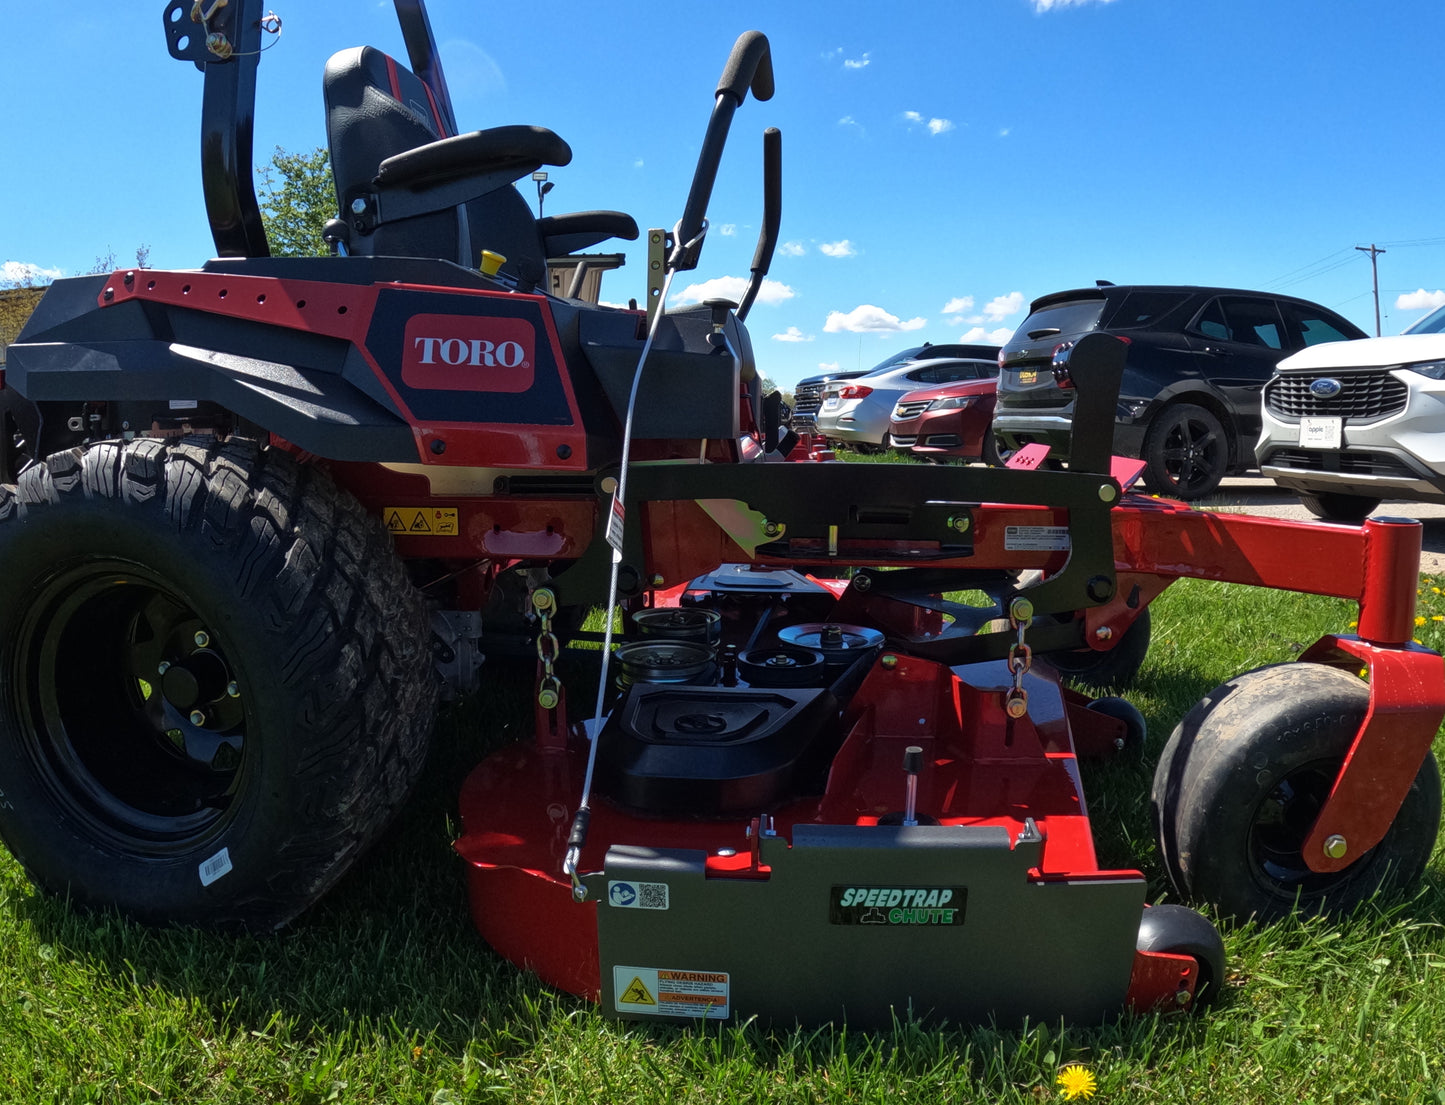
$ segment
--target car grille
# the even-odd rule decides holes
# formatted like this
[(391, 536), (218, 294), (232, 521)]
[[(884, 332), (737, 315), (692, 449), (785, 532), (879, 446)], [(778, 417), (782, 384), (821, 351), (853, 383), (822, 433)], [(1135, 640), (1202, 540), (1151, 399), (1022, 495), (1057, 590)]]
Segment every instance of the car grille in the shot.
[[(1273, 415), (1286, 421), (1296, 421), (1302, 417), (1337, 416), (1357, 422), (1376, 420), (1397, 413), (1405, 408), (1408, 392), (1407, 384), (1382, 369), (1363, 371), (1327, 373), (1288, 373), (1277, 376), (1268, 383), (1265, 390), (1266, 409)], [(1340, 393), (1330, 398), (1320, 398), (1310, 392), (1311, 383), (1320, 378), (1336, 379), (1342, 386)]]
[(914, 418), (923, 413), (928, 407), (931, 401), (925, 400), (924, 401), (904, 402), (897, 403), (891, 419), (897, 421), (903, 421)]
[(824, 388), (823, 383), (798, 385), (794, 393), (794, 414), (816, 414), (822, 403)]
[(900, 448), (907, 448), (911, 447), (917, 442), (917, 435), (890, 435), (890, 441), (893, 446)]
[(1275, 449), (1264, 458), (1262, 465), (1302, 471), (1314, 471), (1346, 474), (1412, 478), (1419, 478), (1410, 468), (1397, 458), (1389, 454), (1369, 451), (1318, 450), (1310, 449)]

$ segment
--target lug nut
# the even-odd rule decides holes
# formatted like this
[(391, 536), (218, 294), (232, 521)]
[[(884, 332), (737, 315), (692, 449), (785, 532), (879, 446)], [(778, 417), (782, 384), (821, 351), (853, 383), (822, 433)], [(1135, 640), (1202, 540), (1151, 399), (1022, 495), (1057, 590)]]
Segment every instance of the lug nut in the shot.
[(201, 710), (194, 710), (189, 714), (189, 719), (193, 725), (199, 727), (204, 725), (206, 720), (205, 715)]
[(1096, 639), (1103, 641), (1111, 640), (1114, 632), (1110, 626), (1101, 626), (1096, 629), (1095, 634)]
[(1337, 860), (1344, 857), (1347, 853), (1348, 849), (1346, 838), (1338, 834), (1329, 835), (1323, 845), (1323, 851), (1328, 858)]
[(947, 522), (948, 528), (960, 534), (965, 533), (971, 528), (971, 519), (966, 515), (950, 516)]
[(1180, 989), (1176, 994), (1175, 999), (1177, 1004), (1181, 1006), (1186, 1006), (1191, 1002), (1192, 997), (1189, 991)]
[(157, 670), (158, 674), (163, 675), (168, 671), (171, 666), (168, 661), (161, 661), (158, 665)]
[(229, 697), (234, 698), (240, 698), (240, 693), (238, 684), (235, 680), (228, 683), (226, 690)]
[(194, 642), (198, 648), (205, 648), (209, 644), (210, 639), (207, 633), (203, 630), (198, 630), (194, 636)]

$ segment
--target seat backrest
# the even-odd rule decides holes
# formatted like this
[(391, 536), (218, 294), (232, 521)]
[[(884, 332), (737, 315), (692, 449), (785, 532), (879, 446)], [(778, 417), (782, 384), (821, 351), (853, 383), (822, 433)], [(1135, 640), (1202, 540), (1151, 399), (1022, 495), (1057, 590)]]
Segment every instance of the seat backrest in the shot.
[(547, 275), (545, 249), (536, 219), (526, 201), (514, 185), (506, 185), (471, 201), (467, 206), (474, 265), (482, 250), (490, 250), (507, 258), (501, 270), (515, 279), (520, 291), (530, 291), (544, 283)]
[[(323, 86), (330, 157), (341, 218), (346, 219), (353, 199), (369, 191), (383, 160), (450, 135), (424, 81), (386, 54), (371, 47), (357, 47), (334, 54), (325, 67)], [(471, 252), (465, 204), (455, 208), (384, 224), (365, 236), (353, 230), (347, 243), (351, 254), (440, 258), (474, 266), (477, 257)]]

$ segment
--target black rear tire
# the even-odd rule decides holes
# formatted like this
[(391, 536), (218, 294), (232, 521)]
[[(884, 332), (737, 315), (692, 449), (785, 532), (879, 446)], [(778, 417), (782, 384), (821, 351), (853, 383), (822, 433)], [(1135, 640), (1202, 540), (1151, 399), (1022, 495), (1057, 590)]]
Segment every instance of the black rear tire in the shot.
[(1379, 498), (1332, 492), (1298, 492), (1301, 503), (1310, 513), (1323, 520), (1359, 525), (1382, 503)]
[(1329, 792), (1368, 708), (1368, 690), (1362, 679), (1339, 669), (1311, 663), (1288, 663), (1246, 673), (1216, 689), (1186, 715), (1167, 742), (1154, 776), (1151, 803), (1161, 855), (1177, 893), (1186, 899), (1213, 903), (1222, 914), (1271, 922), (1296, 910), (1305, 915), (1348, 911), (1377, 892), (1409, 887), (1419, 879), (1433, 850), (1441, 815), (1441, 781), (1434, 755), (1428, 752), (1385, 838), (1340, 872), (1318, 874), (1308, 868), (1301, 853), (1303, 842)]
[(249, 442), (169, 444), (144, 438), (56, 453), (0, 491), (0, 805), (0, 835), (39, 886), (89, 907), (114, 907), (139, 920), (273, 929), (290, 920), (327, 890), (388, 823), (421, 768), (436, 706), (426, 612), (379, 523), (319, 471)]
[(1177, 403), (1167, 407), (1156, 415), (1147, 432), (1142, 459), (1146, 462), (1145, 483), (1156, 493), (1184, 500), (1200, 499), (1215, 490), (1227, 471), (1232, 450), (1226, 431), (1216, 416), (1206, 408), (1190, 403)]

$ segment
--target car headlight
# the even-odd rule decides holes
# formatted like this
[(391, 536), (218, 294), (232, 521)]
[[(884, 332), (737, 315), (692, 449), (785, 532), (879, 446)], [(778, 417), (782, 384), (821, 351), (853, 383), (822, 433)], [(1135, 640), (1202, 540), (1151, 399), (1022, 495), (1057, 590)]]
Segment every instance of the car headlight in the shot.
[(1445, 380), (1445, 361), (1431, 361), (1401, 365), (1401, 367), (1436, 380)]
[(976, 397), (972, 396), (957, 396), (937, 399), (931, 401), (926, 409), (930, 411), (967, 408)]

